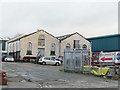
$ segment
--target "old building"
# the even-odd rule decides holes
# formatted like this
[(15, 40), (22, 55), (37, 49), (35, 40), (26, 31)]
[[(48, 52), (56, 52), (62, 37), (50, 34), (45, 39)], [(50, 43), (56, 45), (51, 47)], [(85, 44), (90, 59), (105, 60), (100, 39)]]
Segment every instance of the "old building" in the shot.
[(38, 31), (25, 36), (20, 39), (20, 48), (21, 52), (20, 50), (21, 57), (22, 59), (25, 55), (26, 56), (36, 57), (39, 51), (40, 51), (41, 55), (41, 56), (54, 57), (58, 57), (59, 55), (59, 40), (57, 38), (43, 30), (38, 30)]
[(57, 37), (60, 41), (60, 56), (64, 57), (63, 56), (64, 52), (64, 49), (87, 49), (91, 50), (91, 43), (84, 37), (78, 33), (76, 32), (77, 33), (69, 34)]
[(18, 36), (13, 38), (8, 41), (8, 54), (12, 56), (16, 59), (20, 59), (20, 38), (24, 36), (25, 36), (25, 34), (21, 34)]
[(107, 52), (111, 52), (120, 51), (120, 34), (113, 34), (115, 35), (110, 35), (95, 37), (87, 38), (87, 41), (88, 39), (91, 43), (92, 41), (92, 51), (95, 52), (101, 52), (102, 51)]
[(87, 40), (81, 35), (79, 33), (75, 33), (62, 36), (56, 37), (47, 32), (43, 30), (38, 30), (35, 32), (31, 33), (27, 35), (22, 35), (13, 39), (8, 41), (8, 47), (9, 45), (8, 51), (11, 56), (12, 54), (14, 58), (19, 59), (23, 59), (25, 57), (36, 57), (39, 51), (41, 56), (52, 57), (58, 58), (59, 57), (63, 57), (63, 53), (65, 48), (70, 49), (68, 48), (75, 49), (90, 49), (91, 47), (91, 43)]

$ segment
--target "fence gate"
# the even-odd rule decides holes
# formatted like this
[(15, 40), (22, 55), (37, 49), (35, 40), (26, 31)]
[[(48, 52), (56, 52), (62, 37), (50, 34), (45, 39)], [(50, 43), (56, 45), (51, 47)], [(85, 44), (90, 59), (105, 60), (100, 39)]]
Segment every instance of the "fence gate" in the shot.
[[(90, 67), (91, 67), (90, 62), (90, 57), (89, 50), (75, 49), (76, 50), (70, 49), (65, 49), (64, 52), (64, 64), (63, 65), (64, 71), (72, 71), (79, 72), (86, 71), (84, 70), (90, 71)], [(89, 69), (85, 69), (85, 67), (88, 67)]]

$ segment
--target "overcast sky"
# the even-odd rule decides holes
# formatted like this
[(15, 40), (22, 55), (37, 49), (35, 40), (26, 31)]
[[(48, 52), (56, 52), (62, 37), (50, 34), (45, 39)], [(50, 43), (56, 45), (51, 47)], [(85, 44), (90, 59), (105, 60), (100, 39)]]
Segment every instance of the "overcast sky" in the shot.
[(8, 0), (4, 0), (6, 1), (2, 2), (2, 20), (1, 24), (2, 26), (1, 31), (2, 33), (0, 37), (12, 37), (17, 34), (19, 33), (23, 33), (28, 34), (37, 31), (37, 29), (42, 29), (54, 35), (54, 36), (58, 36), (71, 33), (77, 32), (84, 36), (85, 37), (92, 37), (104, 35), (117, 34), (118, 32), (118, 2), (115, 1), (111, 2), (94, 2), (96, 1), (90, 2), (65, 2), (37, 2), (37, 0), (33, 1), (35, 2), (26, 1), (28, 2), (21, 1), (23, 2), (18, 2), (15, 0), (12, 1), (14, 2), (9, 2)]

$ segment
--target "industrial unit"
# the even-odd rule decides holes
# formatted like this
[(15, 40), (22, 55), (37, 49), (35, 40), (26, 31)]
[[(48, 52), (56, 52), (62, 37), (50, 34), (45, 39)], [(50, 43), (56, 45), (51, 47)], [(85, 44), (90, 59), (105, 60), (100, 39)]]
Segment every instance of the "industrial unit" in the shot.
[(92, 44), (92, 52), (101, 52), (101, 51), (105, 52), (109, 52), (120, 51), (120, 34), (116, 34), (112, 35), (109, 35), (96, 37), (88, 38), (86, 39), (89, 40)]
[(2, 56), (6, 56), (7, 54), (7, 41), (10, 39), (1, 38), (0, 36), (0, 47), (2, 51)]

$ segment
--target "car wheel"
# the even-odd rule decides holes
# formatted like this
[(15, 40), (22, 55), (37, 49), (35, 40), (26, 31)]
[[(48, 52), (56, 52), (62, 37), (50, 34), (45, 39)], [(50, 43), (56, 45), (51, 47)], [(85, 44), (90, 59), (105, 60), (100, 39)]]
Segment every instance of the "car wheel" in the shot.
[(56, 66), (60, 66), (60, 64), (58, 63), (56, 63)]
[(46, 65), (46, 62), (42, 62), (42, 65)]

